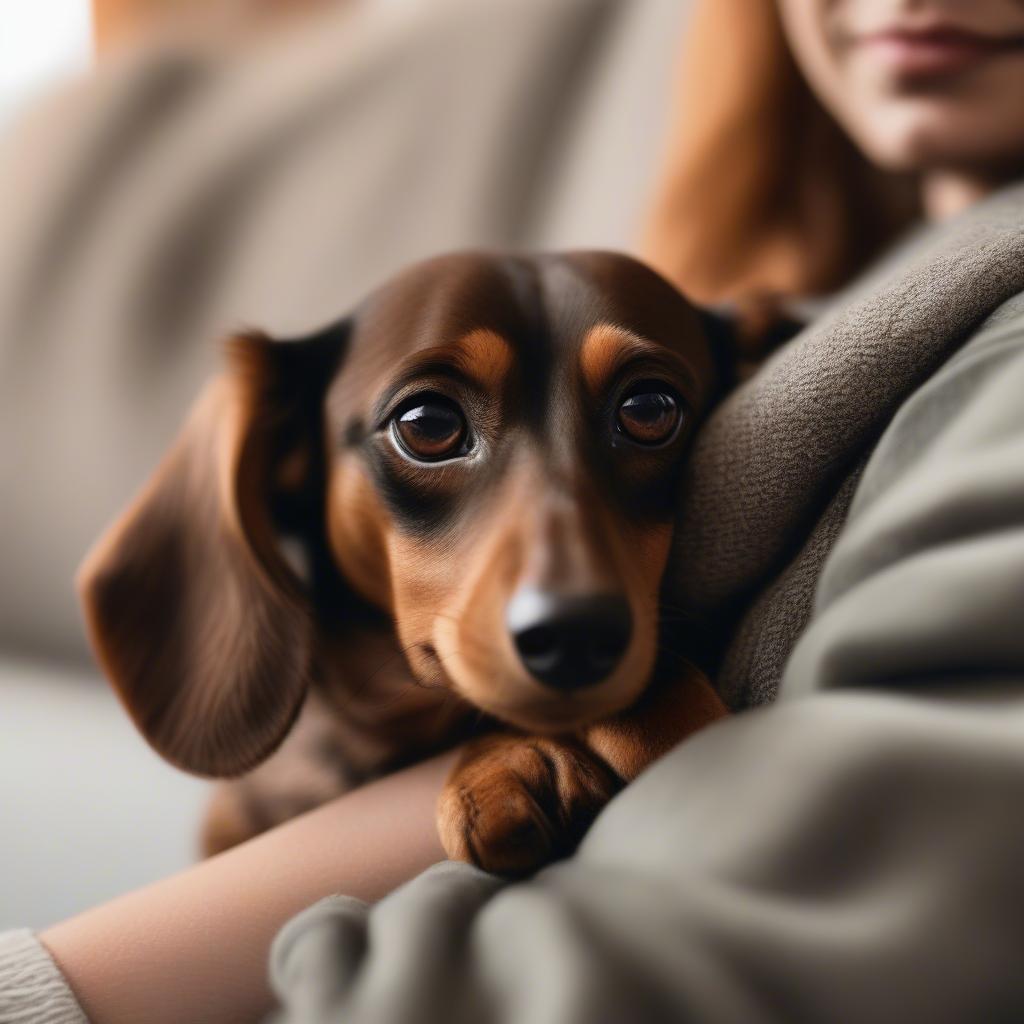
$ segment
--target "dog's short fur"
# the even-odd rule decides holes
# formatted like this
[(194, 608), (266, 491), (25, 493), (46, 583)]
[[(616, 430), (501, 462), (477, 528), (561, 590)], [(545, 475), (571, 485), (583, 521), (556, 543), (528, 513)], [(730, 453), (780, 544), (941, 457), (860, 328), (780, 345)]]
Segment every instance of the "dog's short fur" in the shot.
[[(140, 730), (163, 757), (192, 772), (244, 778), (221, 785), (206, 826), (208, 852), (240, 841), (381, 771), (473, 736), (438, 803), (439, 832), (449, 854), (504, 873), (521, 873), (569, 850), (614, 791), (682, 737), (725, 712), (705, 678), (688, 664), (662, 654), (659, 588), (668, 555), (677, 477), (691, 436), (719, 386), (714, 353), (698, 313), (662, 278), (623, 255), (585, 252), (531, 257), (455, 254), (416, 265), (374, 293), (345, 319), (307, 338), (280, 342), (250, 333), (229, 342), (226, 371), (199, 398), (179, 439), (143, 493), (89, 555), (79, 580), (97, 655)], [(604, 667), (582, 680), (547, 670), (570, 649)], [(549, 609), (584, 608), (577, 633), (551, 633)], [(651, 444), (649, 430), (670, 425), (673, 407), (680, 423)], [(537, 628), (523, 644), (522, 614)]]

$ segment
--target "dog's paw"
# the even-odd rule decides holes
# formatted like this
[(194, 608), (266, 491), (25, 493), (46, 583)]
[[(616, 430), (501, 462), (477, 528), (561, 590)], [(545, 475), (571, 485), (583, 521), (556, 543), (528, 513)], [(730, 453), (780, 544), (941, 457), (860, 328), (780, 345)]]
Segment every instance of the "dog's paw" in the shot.
[(567, 741), (543, 737), (496, 736), (477, 741), (466, 750), (439, 797), (437, 819), (440, 838), (449, 858), (470, 862), (492, 873), (512, 876), (526, 874), (572, 851), (598, 812), (622, 784), (609, 768), (584, 749)]

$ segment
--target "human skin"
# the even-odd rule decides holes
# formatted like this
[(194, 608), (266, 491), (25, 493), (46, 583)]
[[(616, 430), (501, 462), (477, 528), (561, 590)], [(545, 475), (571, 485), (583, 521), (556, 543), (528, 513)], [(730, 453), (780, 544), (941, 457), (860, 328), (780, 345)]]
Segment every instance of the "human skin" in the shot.
[(818, 98), (870, 160), (887, 169), (920, 173), (925, 211), (934, 220), (955, 214), (996, 187), (1024, 173), (1024, 4), (1019, 0), (815, 0), (778, 0), (783, 25), (793, 56)]
[(39, 937), (60, 967), (92, 1024), (239, 1024), (259, 1019), (272, 1003), (267, 980), (267, 956), (272, 937), (290, 917), (326, 895), (340, 892), (373, 902), (444, 857), (434, 822), (436, 801), (456, 757), (454, 753), (435, 758), (361, 788), (179, 874), (122, 897), (45, 930)]

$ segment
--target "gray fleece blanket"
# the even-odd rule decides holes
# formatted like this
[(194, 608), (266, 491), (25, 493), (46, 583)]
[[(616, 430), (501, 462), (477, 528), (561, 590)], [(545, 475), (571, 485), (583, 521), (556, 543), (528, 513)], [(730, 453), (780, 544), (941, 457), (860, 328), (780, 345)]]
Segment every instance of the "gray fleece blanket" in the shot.
[(886, 268), (782, 353), (719, 411), (700, 439), (687, 484), (678, 543), (678, 595), (696, 617), (727, 616), (735, 628), (722, 665), (736, 703), (765, 701), (782, 678), (777, 702), (724, 720), (676, 748), (606, 807), (574, 858), (508, 887), (466, 865), (440, 864), (373, 907), (340, 896), (319, 904), (286, 926), (272, 950), (272, 977), (285, 1022), (368, 1024), (608, 1024), (674, 1021), (954, 1022), (1024, 1018), (1023, 832), (1017, 811), (1024, 780), (1024, 400), (1024, 190), (1015, 189), (977, 209)]
[(1001, 303), (1024, 289), (1024, 187), (1016, 187), (945, 228), (901, 247), (835, 303), (827, 314), (771, 360), (755, 378), (728, 399), (701, 432), (685, 479), (674, 553), (673, 603), (702, 629), (714, 632), (726, 648), (716, 676), (720, 690), (734, 708), (773, 701), (789, 654), (811, 613), (813, 592), (821, 566), (841, 527), (867, 455), (898, 408)]

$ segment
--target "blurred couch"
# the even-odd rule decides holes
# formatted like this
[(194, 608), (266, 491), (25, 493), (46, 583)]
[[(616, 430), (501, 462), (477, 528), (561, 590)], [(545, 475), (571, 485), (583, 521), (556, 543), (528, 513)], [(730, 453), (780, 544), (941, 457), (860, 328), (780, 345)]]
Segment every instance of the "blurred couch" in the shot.
[(0, 820), (9, 837), (0, 887), (0, 925), (44, 923), (187, 863), (203, 785), (164, 766), (143, 745), (91, 666), (72, 585), (73, 572), (87, 548), (153, 469), (203, 380), (217, 365), (220, 339), (243, 324), (291, 334), (335, 318), (400, 264), (455, 247), (633, 247), (665, 136), (673, 64), (687, 7), (676, 0), (433, 0), (422, 4), (345, 6), (228, 52), (212, 47), (148, 44), (34, 110), (7, 136), (0, 155), (0, 509)]

